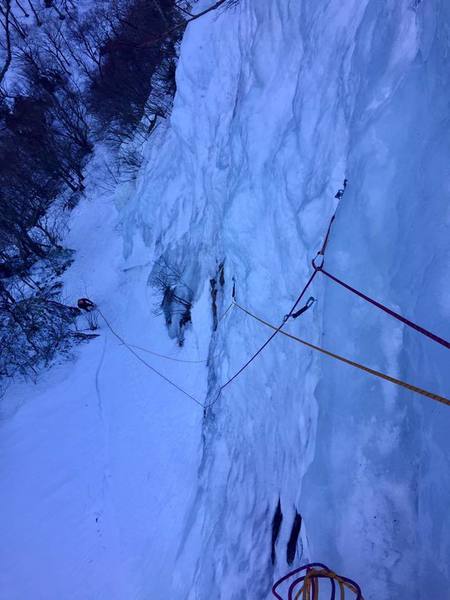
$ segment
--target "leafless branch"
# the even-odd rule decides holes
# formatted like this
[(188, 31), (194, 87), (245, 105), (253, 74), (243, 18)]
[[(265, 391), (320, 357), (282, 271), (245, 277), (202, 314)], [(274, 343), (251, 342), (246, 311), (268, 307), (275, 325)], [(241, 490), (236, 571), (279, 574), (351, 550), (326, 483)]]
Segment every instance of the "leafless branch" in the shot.
[(19, 8), (23, 14), (24, 16), (24, 17), (28, 18), (29, 17), (29, 13), (27, 13), (25, 9), (24, 9), (19, 1), (20, 0), (16, 0), (16, 3)]
[(211, 6), (197, 14), (193, 15), (185, 21), (168, 30), (161, 35), (154, 39), (148, 41), (141, 44), (141, 48), (143, 48), (154, 45), (164, 39), (171, 34), (187, 26), (188, 24), (217, 9), (224, 4), (230, 0), (219, 0)]
[(4, 16), (5, 42), (6, 46), (6, 53), (5, 62), (0, 72), (0, 86), (10, 66), (12, 58), (11, 44), (10, 29), (11, 1), (12, 0), (5, 0), (5, 3)]
[(28, 0), (28, 3), (35, 17), (36, 23), (39, 28), (42, 24), (42, 23), (37, 12), (34, 7), (34, 6), (31, 1), (32, 0)]

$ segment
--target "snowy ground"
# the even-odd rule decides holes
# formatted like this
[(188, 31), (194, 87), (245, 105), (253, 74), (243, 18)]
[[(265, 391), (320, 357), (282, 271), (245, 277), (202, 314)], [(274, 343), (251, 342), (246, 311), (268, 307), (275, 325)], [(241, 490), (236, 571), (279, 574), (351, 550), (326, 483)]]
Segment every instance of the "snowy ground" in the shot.
[[(75, 210), (68, 245), (77, 249), (77, 260), (65, 279), (68, 300), (87, 295), (95, 299), (112, 325), (128, 342), (183, 360), (209, 359), (208, 364), (172, 362), (142, 353), (146, 361), (202, 400), (235, 371), (269, 334), (262, 326), (233, 309), (213, 333), (209, 286), (219, 263), (224, 262), (225, 283), (218, 293), (219, 314), (229, 305), (234, 276), (239, 301), (275, 323), (286, 313), (310, 272), (310, 264), (337, 203), (333, 196), (345, 176), (351, 181), (338, 211), (327, 254), (328, 270), (441, 335), (450, 338), (449, 114), (448, 31), (450, 9), (444, 1), (366, 0), (327, 1), (243, 0), (232, 11), (211, 14), (190, 25), (183, 41), (177, 75), (178, 90), (170, 123), (160, 125), (146, 146), (144, 163), (136, 182), (120, 186), (114, 193), (100, 192), (93, 176), (89, 198)], [(296, 509), (304, 518), (296, 560), (317, 559), (360, 582), (367, 600), (419, 597), (422, 588), (438, 600), (445, 598), (450, 580), (450, 518), (449, 409), (318, 356), (280, 335), (228, 389), (208, 413), (147, 370), (101, 323), (101, 337), (76, 351), (76, 360), (56, 366), (35, 385), (12, 385), (1, 404), (0, 443), (0, 598), (10, 600), (213, 598), (269, 598), (271, 582), (288, 570), (286, 548)], [(288, 329), (313, 342), (448, 397), (450, 389), (447, 351), (319, 277), (312, 290), (319, 302)], [(155, 261), (161, 256), (181, 269), (195, 296), (192, 323), (182, 350), (168, 337), (162, 317), (153, 315), (154, 298), (147, 282)], [(271, 523), (279, 498), (283, 516), (275, 566), (271, 566)]]

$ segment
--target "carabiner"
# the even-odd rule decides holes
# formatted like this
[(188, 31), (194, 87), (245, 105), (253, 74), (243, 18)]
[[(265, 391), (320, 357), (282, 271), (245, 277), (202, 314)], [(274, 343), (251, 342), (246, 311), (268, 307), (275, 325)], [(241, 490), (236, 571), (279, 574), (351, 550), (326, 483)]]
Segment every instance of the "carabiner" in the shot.
[[(314, 259), (313, 257), (312, 264), (312, 265), (315, 271), (319, 271), (322, 270), (324, 262), (324, 255), (320, 252), (319, 251)], [(316, 260), (319, 258), (317, 257), (321, 257), (322, 261), (320, 265), (316, 265)]]

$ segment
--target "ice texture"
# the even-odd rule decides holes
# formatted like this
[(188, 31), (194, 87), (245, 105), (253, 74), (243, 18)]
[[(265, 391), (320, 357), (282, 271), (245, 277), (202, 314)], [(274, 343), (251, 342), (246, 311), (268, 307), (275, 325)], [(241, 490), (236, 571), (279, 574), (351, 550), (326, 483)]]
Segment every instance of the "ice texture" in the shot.
[[(126, 341), (179, 359), (207, 361), (196, 364), (173, 362), (143, 354), (144, 358), (196, 397), (208, 400), (271, 333), (260, 324), (233, 308), (214, 331), (209, 282), (224, 264), (224, 282), (217, 287), (217, 311), (221, 315), (230, 303), (234, 277), (238, 302), (278, 325), (311, 272), (311, 261), (322, 242), (331, 215), (337, 211), (325, 259), (329, 271), (444, 338), (450, 338), (449, 73), (448, 69), (450, 4), (444, 1), (380, 0), (241, 0), (234, 8), (212, 12), (188, 26), (181, 45), (173, 114), (158, 126), (144, 147), (144, 162), (135, 182), (120, 185), (113, 193), (100, 193), (95, 168), (90, 175), (89, 199), (76, 208), (68, 241), (79, 253), (65, 280), (68, 299), (89, 294)], [(287, 571), (286, 549), (297, 510), (303, 519), (295, 564), (315, 559), (358, 581), (367, 600), (431, 597), (444, 600), (450, 583), (450, 409), (321, 356), (279, 335), (206, 413), (139, 363), (102, 323), (101, 337), (78, 350), (75, 362), (60, 364), (35, 385), (13, 384), (3, 400), (0, 433), (0, 591), (5, 600), (161, 599), (178, 597), (190, 600), (270, 598), (271, 583)], [(313, 343), (448, 397), (450, 392), (449, 352), (318, 274), (311, 290), (318, 302), (287, 329)], [(182, 349), (168, 333), (163, 315), (154, 316), (156, 296), (148, 281), (160, 259), (176, 267), (192, 297), (192, 323), (187, 327)], [(272, 521), (279, 500), (283, 517), (271, 564)], [(334, 197), (346, 176), (350, 182), (340, 203)], [(194, 6), (197, 12), (208, 4), (203, 0)]]

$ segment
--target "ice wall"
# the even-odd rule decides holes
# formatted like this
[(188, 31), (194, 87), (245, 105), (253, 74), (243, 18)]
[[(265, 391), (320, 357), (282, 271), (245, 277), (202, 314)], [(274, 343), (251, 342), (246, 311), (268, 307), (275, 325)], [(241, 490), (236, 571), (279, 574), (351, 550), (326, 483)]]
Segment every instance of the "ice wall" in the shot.
[[(371, 3), (367, 7), (356, 32), (349, 76), (344, 84), (343, 105), (348, 118), (347, 174), (352, 184), (339, 212), (329, 251), (328, 269), (448, 339), (449, 335), (449, 171), (444, 159), (449, 153), (448, 109), (449, 79), (445, 56), (449, 48), (445, 33), (450, 15), (447, 3)], [(320, 407), (315, 460), (304, 483), (304, 506), (315, 556), (329, 556), (338, 567), (360, 578), (370, 596), (388, 598), (419, 597), (425, 585), (432, 596), (445, 597), (448, 584), (450, 555), (448, 501), (450, 493), (448, 432), (450, 414), (445, 407), (324, 362), (317, 394)], [(406, 380), (449, 396), (448, 351), (331, 284), (327, 285), (322, 330), (324, 343)], [(311, 533), (313, 522), (322, 524), (317, 536)]]
[[(226, 281), (221, 308), (229, 302), (232, 276), (236, 278), (239, 301), (276, 323), (287, 310), (310, 270), (309, 261), (318, 248), (335, 204), (334, 193), (345, 175), (351, 182), (338, 211), (327, 256), (328, 269), (413, 319), (449, 337), (449, 294), (448, 131), (448, 76), (446, 66), (449, 8), (444, 2), (374, 1), (287, 2), (242, 0), (233, 10), (211, 14), (189, 27), (183, 41), (177, 75), (178, 90), (171, 123), (158, 144), (150, 145), (145, 175), (125, 220), (140, 224), (148, 244), (181, 260), (200, 296), (217, 262), (224, 261)], [(179, 554), (179, 592), (190, 598), (263, 598), (273, 578), (286, 570), (286, 547), (295, 509), (303, 515), (310, 549), (303, 556), (324, 561), (361, 582), (368, 598), (400, 598), (416, 594), (432, 570), (431, 590), (440, 597), (449, 580), (449, 518), (445, 509), (450, 493), (447, 432), (450, 414), (444, 407), (312, 354), (288, 340), (277, 339), (225, 393), (218, 404), (205, 416), (198, 492), (190, 512)], [(290, 330), (366, 364), (448, 395), (450, 384), (447, 352), (320, 277), (313, 290), (320, 302)], [(235, 310), (210, 341), (209, 390), (232, 374), (269, 333)], [(271, 520), (279, 497), (284, 515), (274, 569), (270, 562)]]
[[(321, 244), (330, 216), (338, 210), (325, 260), (331, 272), (448, 339), (450, 335), (448, 167), (449, 136), (448, 5), (444, 0), (241, 0), (232, 8), (210, 13), (188, 26), (181, 48), (172, 118), (160, 122), (143, 150), (145, 159), (136, 180), (105, 191), (104, 171), (91, 163), (85, 200), (74, 211), (67, 245), (77, 250), (77, 259), (64, 278), (68, 303), (85, 294), (96, 300), (111, 326), (130, 343), (169, 356), (172, 361), (141, 351), (140, 356), (199, 399), (214, 399), (217, 390), (267, 338), (269, 331), (234, 308), (215, 329), (210, 280), (216, 278), (215, 301), (219, 317), (230, 304), (234, 277), (238, 301), (276, 324), (289, 309), (311, 271), (310, 261)], [(270, 598), (271, 583), (288, 570), (287, 547), (297, 511), (304, 519), (294, 563), (317, 559), (360, 582), (366, 599), (398, 600), (422, 595), (445, 599), (450, 582), (449, 445), (450, 412), (444, 407), (322, 357), (279, 335), (206, 413), (137, 360), (101, 321), (101, 337), (76, 351), (75, 361), (61, 363), (34, 384), (12, 385), (0, 406), (0, 598), (57, 600), (186, 598), (190, 600)], [(288, 329), (307, 340), (446, 396), (450, 394), (448, 352), (319, 276), (310, 290), (318, 302)], [(153, 314), (158, 297), (149, 284), (160, 261), (175, 266), (192, 300), (192, 323), (185, 331), (182, 349), (168, 333), (163, 316)], [(279, 501), (283, 517), (272, 564), (272, 522)], [(346, 176), (350, 183), (339, 207), (334, 195)], [(203, 0), (193, 10), (208, 6)]]

